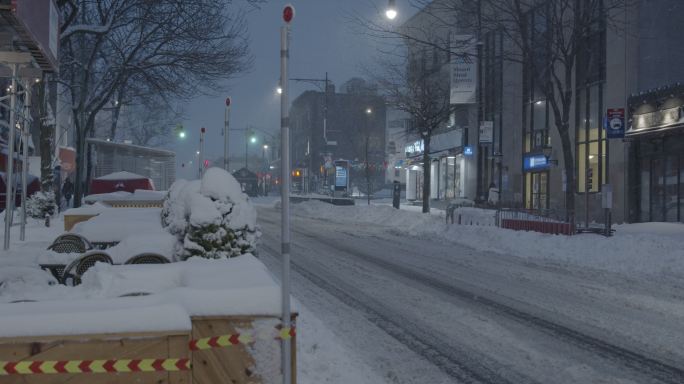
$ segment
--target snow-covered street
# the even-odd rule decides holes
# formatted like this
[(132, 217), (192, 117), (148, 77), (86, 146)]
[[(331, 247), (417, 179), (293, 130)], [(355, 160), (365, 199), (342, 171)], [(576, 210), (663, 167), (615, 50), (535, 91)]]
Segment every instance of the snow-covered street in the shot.
[[(294, 205), (292, 244), (293, 294), (307, 310), (325, 323), (335, 336), (317, 340), (307, 339), (307, 326), (300, 326), (300, 367), (306, 369), (325, 357), (327, 346), (315, 343), (337, 343), (345, 352), (344, 359), (362, 368), (346, 370), (337, 365), (328, 367), (335, 374), (322, 376), (320, 362), (315, 376), (304, 374), (302, 378), (317, 382), (462, 383), (683, 383), (684, 376), (684, 291), (678, 279), (639, 278), (631, 275), (539, 258), (525, 258), (499, 252), (486, 251), (486, 244), (476, 248), (463, 244), (457, 237), (452, 239), (427, 235), (411, 235), (386, 222), (368, 223), (356, 218), (345, 220), (343, 208), (330, 208), (332, 215), (306, 215), (306, 205)], [(258, 220), (263, 232), (259, 256), (275, 275), (279, 274), (280, 211), (269, 205), (259, 205)], [(592, 235), (583, 239), (590, 241), (597, 238)], [(304, 312), (301, 323), (308, 321)]]

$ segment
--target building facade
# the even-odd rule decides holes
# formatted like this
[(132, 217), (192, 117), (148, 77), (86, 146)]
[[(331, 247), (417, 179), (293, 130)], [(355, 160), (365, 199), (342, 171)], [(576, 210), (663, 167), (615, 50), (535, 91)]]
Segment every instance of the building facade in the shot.
[(291, 149), (292, 167), (303, 171), (303, 192), (321, 192), (330, 185), (334, 174), (333, 162), (337, 160), (349, 160), (352, 164), (351, 183), (362, 190), (366, 189), (365, 177), (367, 168), (372, 179), (373, 189), (381, 189), (385, 181), (385, 170), (387, 166), (385, 157), (386, 145), (386, 108), (384, 100), (374, 88), (361, 79), (353, 79), (342, 86), (342, 92), (337, 92), (333, 86), (329, 85), (327, 94), (322, 91), (307, 91), (295, 98), (290, 109)]
[[(500, 206), (526, 208), (561, 218), (569, 217), (567, 197), (574, 199), (574, 216), (578, 225), (589, 225), (604, 221), (602, 199), (610, 190), (613, 222), (684, 221), (684, 165), (681, 153), (684, 148), (683, 117), (684, 50), (678, 48), (679, 22), (684, 16), (684, 3), (677, 0), (650, 0), (610, 9), (597, 8), (596, 19), (579, 40), (570, 83), (562, 85), (572, 93), (569, 108), (569, 144), (572, 156), (564, 156), (563, 138), (556, 126), (556, 112), (548, 99), (548, 82), (556, 80), (540, 75), (549, 64), (550, 51), (548, 47), (551, 29), (546, 1), (525, 12), (524, 19), (529, 54), (512, 61), (511, 54), (517, 47), (500, 28), (473, 28), (472, 23), (454, 24), (449, 36), (480, 35), (477, 56), (477, 98), (471, 106), (457, 105), (443, 136), (452, 129), (455, 133), (445, 137), (447, 152), (432, 154), (432, 199), (452, 199), (458, 196), (484, 202), (490, 185), (500, 190)], [(436, 0), (407, 22), (409, 29), (424, 31), (436, 9), (454, 0)], [(609, 137), (609, 109), (613, 113), (623, 113), (626, 127), (625, 137)], [(408, 159), (419, 152), (420, 144), (409, 138), (404, 143)], [(568, 185), (566, 158), (572, 159), (573, 185)], [(403, 166), (407, 172), (407, 191), (410, 184), (411, 164)], [(453, 58), (448, 61), (453, 74), (455, 64)], [(456, 183), (452, 183), (448, 172), (453, 172)], [(465, 187), (455, 187), (459, 180)]]

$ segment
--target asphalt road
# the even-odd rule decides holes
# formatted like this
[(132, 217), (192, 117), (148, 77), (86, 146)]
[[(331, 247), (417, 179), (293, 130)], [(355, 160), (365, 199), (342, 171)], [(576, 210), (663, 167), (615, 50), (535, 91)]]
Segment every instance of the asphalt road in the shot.
[[(677, 286), (665, 289), (656, 282), (628, 281), (621, 277), (474, 250), (457, 244), (399, 235), (383, 225), (350, 225), (294, 216), (292, 222), (292, 273), (293, 295), (325, 322), (346, 347), (391, 383), (499, 383), (506, 384), (543, 383), (684, 383), (684, 301)], [(280, 211), (269, 207), (259, 207), (259, 220), (263, 233), (259, 257), (278, 275), (280, 268)]]

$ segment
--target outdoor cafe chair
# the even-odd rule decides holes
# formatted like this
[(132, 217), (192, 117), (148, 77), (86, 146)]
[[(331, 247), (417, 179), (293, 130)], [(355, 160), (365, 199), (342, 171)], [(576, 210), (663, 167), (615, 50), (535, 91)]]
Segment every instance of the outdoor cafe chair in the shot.
[(125, 262), (125, 264), (163, 264), (170, 263), (169, 259), (162, 255), (153, 253), (142, 253), (132, 257)]
[(85, 245), (83, 242), (71, 240), (59, 240), (61, 241), (56, 241), (47, 248), (48, 250), (59, 253), (83, 253), (87, 250)]
[(85, 250), (90, 250), (94, 248), (92, 244), (84, 237), (80, 235), (73, 233), (66, 233), (59, 236), (55, 239), (53, 243), (55, 243), (61, 241), (73, 241), (78, 243), (82, 243), (85, 248)]
[(68, 279), (70, 278), (75, 286), (81, 284), (81, 279), (84, 273), (98, 262), (113, 264), (111, 257), (107, 254), (96, 249), (95, 251), (91, 251), (81, 256), (69, 264), (65, 269), (62, 276), (61, 281), (62, 284), (66, 284)]

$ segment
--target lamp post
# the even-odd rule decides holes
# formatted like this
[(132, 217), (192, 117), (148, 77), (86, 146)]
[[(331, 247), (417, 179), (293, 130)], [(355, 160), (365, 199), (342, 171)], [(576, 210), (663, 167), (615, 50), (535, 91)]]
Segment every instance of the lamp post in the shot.
[(248, 128), (245, 133), (245, 169), (248, 169), (248, 151), (249, 143), (256, 143), (257, 139), (253, 130)]
[(396, 4), (395, 5), (396, 0), (389, 0), (388, 3), (388, 7), (386, 8), (385, 15), (389, 20), (393, 20), (395, 19), (397, 15)]

